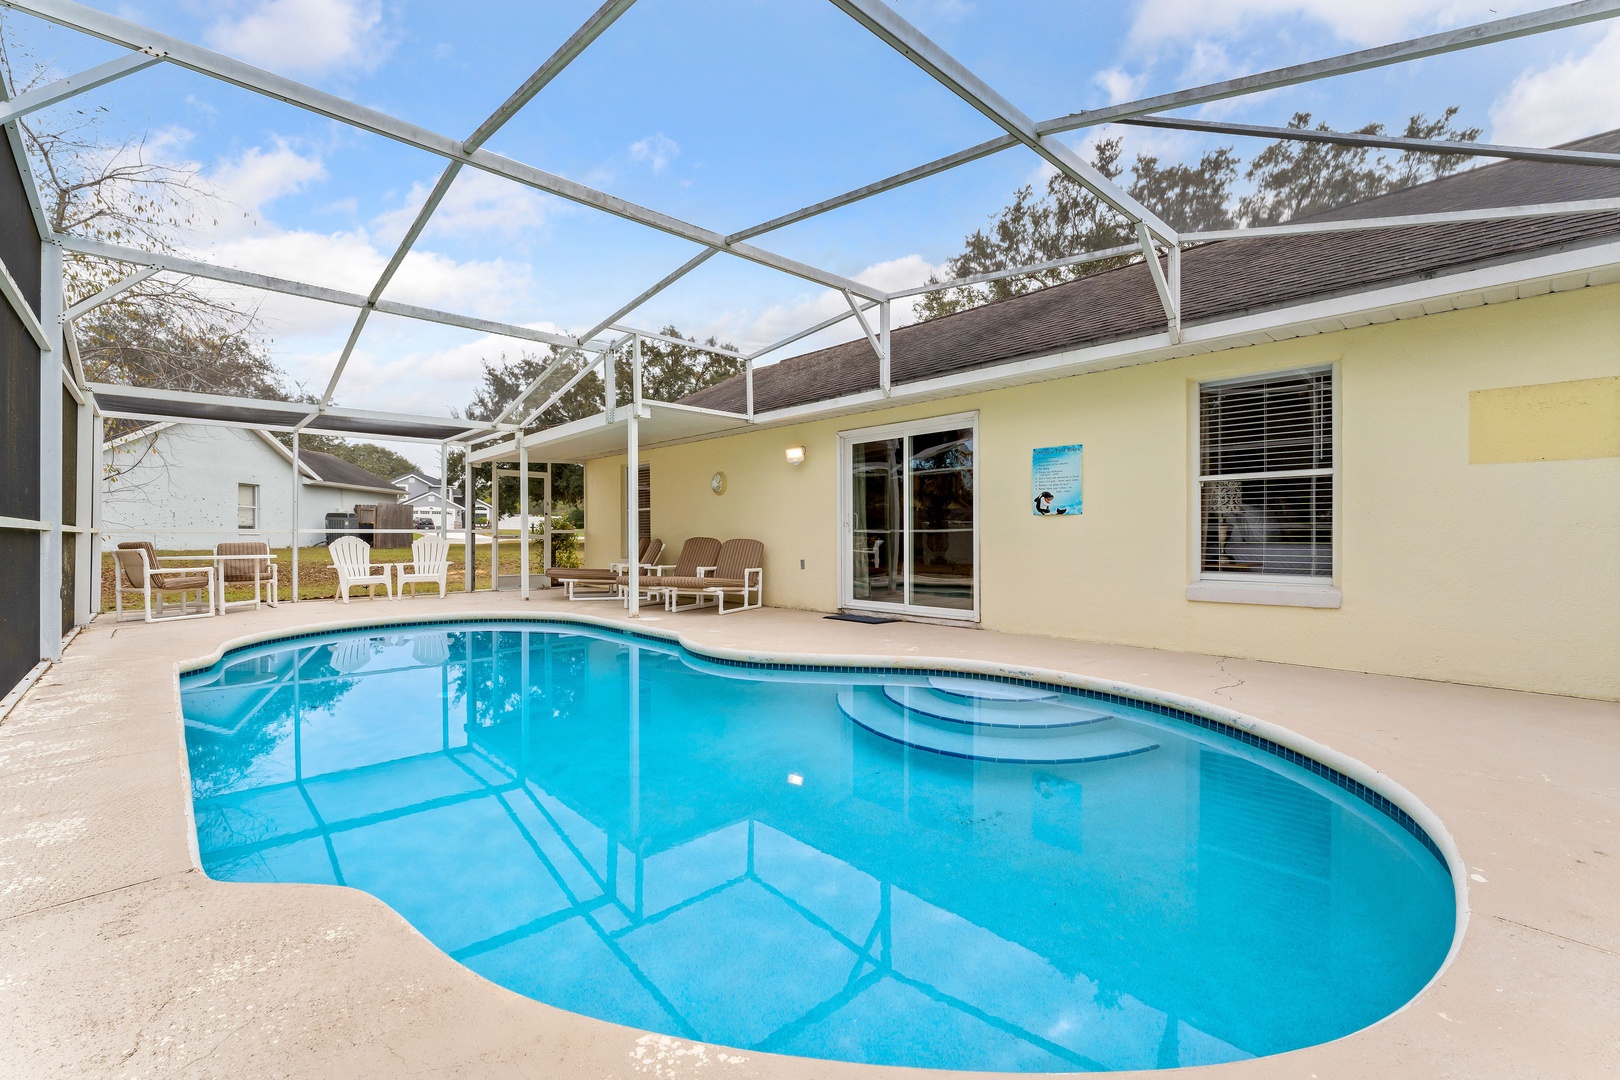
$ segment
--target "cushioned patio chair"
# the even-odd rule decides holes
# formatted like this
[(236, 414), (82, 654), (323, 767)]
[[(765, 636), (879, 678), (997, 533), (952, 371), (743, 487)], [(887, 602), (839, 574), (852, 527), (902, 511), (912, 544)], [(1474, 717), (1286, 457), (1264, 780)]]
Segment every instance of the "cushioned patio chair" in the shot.
[[(567, 600), (598, 600), (613, 599), (619, 597), (619, 584), (627, 578), (628, 560), (617, 560), (607, 569), (594, 568), (565, 572), (568, 576), (553, 579), (561, 581)], [(656, 538), (648, 538), (638, 545), (640, 556), (638, 560), (640, 571), (644, 576), (658, 573), (657, 559), (663, 554), (664, 542)], [(592, 595), (580, 595), (580, 589), (594, 590)]]
[[(625, 559), (610, 564), (610, 568), (560, 567), (548, 567), (542, 573), (543, 577), (549, 579), (550, 583), (560, 585), (569, 580), (611, 582), (627, 567)], [(662, 541), (651, 537), (643, 537), (638, 545), (639, 561), (642, 565), (653, 564), (661, 556), (664, 545)]]
[[(163, 563), (187, 562), (188, 556), (159, 557), (150, 541), (121, 542), (114, 554), (120, 571), (115, 590), (115, 621), (125, 621), (123, 602), (125, 592), (141, 592), (144, 621), (151, 622), (210, 617), (216, 614), (214, 602), (215, 568), (212, 561), (198, 565), (191, 556), (192, 565), (164, 566)], [(167, 609), (166, 596), (176, 592), (180, 593), (180, 613), (176, 615), (163, 614)], [(204, 610), (192, 613), (190, 595), (198, 592)]]
[[(658, 586), (668, 611), (692, 610), (714, 601), (720, 615), (762, 606), (763, 543), (750, 539), (732, 539), (721, 545), (713, 566), (700, 567), (697, 574), (690, 576), (675, 574), (659, 579)], [(725, 605), (726, 596), (741, 597), (743, 604), (728, 609)], [(683, 607), (678, 600), (684, 593), (694, 597), (694, 602)]]
[(374, 565), (370, 563), (371, 546), (356, 536), (343, 536), (332, 542), (329, 548), (333, 564), (339, 576), (339, 594), (344, 603), (349, 603), (349, 591), (355, 587), (368, 587), (370, 597), (375, 600), (375, 586), (382, 584), (389, 599), (393, 596), (391, 567), (387, 564)]
[[(252, 605), (256, 610), (264, 601), (273, 607), (278, 605), (279, 584), (277, 562), (270, 556), (270, 549), (266, 542), (244, 542), (219, 543), (215, 548), (215, 561), (221, 593), (219, 607), (222, 612), (232, 608)], [(226, 602), (223, 592), (229, 585), (252, 585), (253, 595), (250, 600)], [(250, 558), (226, 558), (229, 556), (254, 556)]]
[[(699, 536), (690, 538), (685, 541), (676, 562), (672, 564), (659, 564), (643, 567), (645, 574), (637, 581), (645, 598), (654, 602), (663, 601), (662, 583), (666, 576), (695, 576), (714, 563), (721, 546), (720, 540), (712, 537)], [(628, 574), (620, 572), (615, 579), (615, 595), (622, 600), (626, 597), (629, 581)]]
[(413, 597), (415, 583), (437, 583), (441, 599), (446, 595), (449, 559), (450, 542), (447, 538), (435, 535), (427, 535), (415, 540), (412, 545), (412, 558), (410, 562), (395, 564), (396, 599), (404, 596), (404, 586), (409, 582)]

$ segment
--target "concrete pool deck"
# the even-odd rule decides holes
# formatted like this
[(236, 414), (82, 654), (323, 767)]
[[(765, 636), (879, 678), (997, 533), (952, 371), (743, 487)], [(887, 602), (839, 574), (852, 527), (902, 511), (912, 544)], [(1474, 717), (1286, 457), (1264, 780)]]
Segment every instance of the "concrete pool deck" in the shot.
[[(939, 1074), (732, 1051), (639, 1032), (552, 1009), (483, 980), (442, 953), (378, 900), (357, 891), (320, 886), (215, 883), (194, 868), (175, 667), (245, 636), (387, 618), (568, 613), (623, 620), (617, 604), (569, 604), (540, 592), (528, 603), (506, 592), (386, 601), (308, 602), (165, 625), (98, 621), (86, 628), (0, 725), (0, 1031), (0, 1076), (575, 1077), (925, 1077)], [(1395, 780), (1441, 817), (1468, 864), (1471, 920), (1456, 960), (1422, 996), (1393, 1018), (1334, 1043), (1244, 1063), (1178, 1071), (1189, 1078), (1610, 1077), (1620, 1075), (1620, 704), (915, 623), (864, 625), (827, 621), (812, 613), (767, 608), (721, 619), (710, 612), (644, 615), (647, 629), (674, 630), (698, 648), (990, 661), (1094, 676), (1199, 699), (1269, 721), (1347, 754)]]

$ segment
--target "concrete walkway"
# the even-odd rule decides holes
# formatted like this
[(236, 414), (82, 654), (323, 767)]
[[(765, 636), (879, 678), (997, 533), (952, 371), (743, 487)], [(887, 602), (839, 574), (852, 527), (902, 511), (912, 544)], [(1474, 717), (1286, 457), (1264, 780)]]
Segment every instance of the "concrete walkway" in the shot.
[[(485, 593), (400, 601), (311, 602), (169, 625), (94, 623), (0, 725), (0, 1077), (396, 1077), (884, 1077), (941, 1075), (720, 1050), (567, 1014), (492, 985), (446, 957), (379, 901), (352, 889), (211, 882), (195, 868), (175, 676), (177, 665), (247, 635), (396, 616), (569, 612), (623, 619), (618, 606)], [(1402, 1013), (1338, 1042), (1262, 1060), (1176, 1073), (1192, 1078), (1600, 1078), (1620, 1075), (1620, 705), (1453, 685), (917, 624), (861, 625), (827, 621), (811, 613), (768, 609), (732, 616), (648, 613), (644, 626), (677, 631), (693, 646), (807, 653), (978, 659), (1092, 675), (1201, 699), (1281, 725), (1359, 759), (1412, 791), (1447, 824), (1469, 866), (1472, 918), (1459, 956), (1438, 982)]]

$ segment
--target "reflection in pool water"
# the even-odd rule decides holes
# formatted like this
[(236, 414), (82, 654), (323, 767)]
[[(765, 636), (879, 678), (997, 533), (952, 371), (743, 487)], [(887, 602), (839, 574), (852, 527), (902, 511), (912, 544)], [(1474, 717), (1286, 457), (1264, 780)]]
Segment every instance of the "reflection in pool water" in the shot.
[[(891, 1064), (1018, 1071), (1075, 1071), (1165, 1067), (1235, 1060), (1327, 1041), (1371, 1023), (1407, 1002), (1440, 965), (1453, 936), (1453, 888), (1440, 862), (1403, 829), (1344, 791), (1276, 758), (1161, 715), (1069, 694), (980, 703), (960, 680), (719, 666), (672, 646), (578, 627), (465, 624), (352, 632), (252, 647), (182, 681), (199, 843), (207, 873), (220, 880), (340, 883), (377, 895), (457, 960), (501, 985), (568, 1010), (696, 1040), (774, 1052)], [(938, 713), (1043, 716), (1065, 706), (1085, 720), (1055, 733), (979, 729), (982, 738), (1027, 738), (1034, 759), (1057, 738), (1150, 749), (1088, 762), (1022, 764), (951, 757), (906, 745), (962, 737), (956, 722), (904, 710), (922, 700)]]

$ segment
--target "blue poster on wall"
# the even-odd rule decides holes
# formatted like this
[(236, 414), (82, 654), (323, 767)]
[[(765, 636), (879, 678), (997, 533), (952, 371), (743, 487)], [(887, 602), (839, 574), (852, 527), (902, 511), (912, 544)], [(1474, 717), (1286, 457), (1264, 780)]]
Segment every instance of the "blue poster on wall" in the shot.
[(1077, 514), (1083, 513), (1081, 467), (1083, 445), (1035, 448), (1032, 453), (1032, 502), (1034, 515), (1041, 516)]

